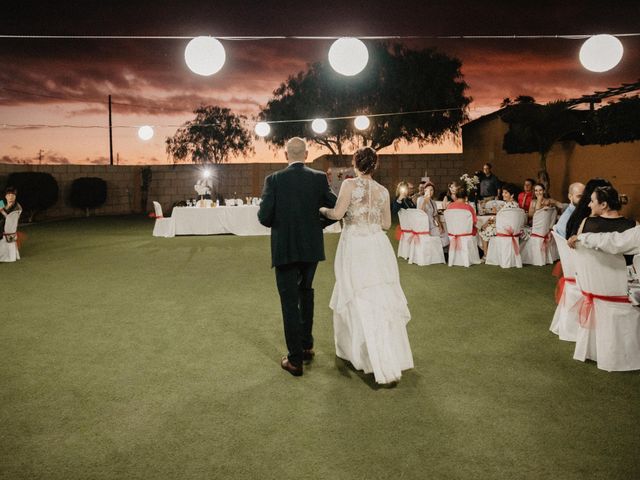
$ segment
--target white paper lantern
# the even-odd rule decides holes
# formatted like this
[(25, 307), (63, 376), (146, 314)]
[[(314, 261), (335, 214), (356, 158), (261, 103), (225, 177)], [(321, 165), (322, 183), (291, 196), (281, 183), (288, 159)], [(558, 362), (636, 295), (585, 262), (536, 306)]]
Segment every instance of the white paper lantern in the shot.
[(602, 34), (593, 36), (586, 40), (580, 50), (579, 57), (580, 61), (585, 68), (594, 72), (604, 72), (612, 69), (619, 63), (623, 55), (623, 46), (619, 39), (614, 36), (606, 34)]
[(205, 76), (213, 75), (219, 71), (225, 63), (226, 57), (225, 51), (223, 45), (217, 39), (210, 37), (205, 37), (201, 36), (193, 39), (189, 42), (185, 50), (185, 60), (188, 66), (194, 73)]
[(328, 55), (330, 66), (339, 73), (346, 76), (352, 76), (361, 72), (367, 65), (369, 56), (367, 48), (365, 44), (357, 38), (348, 37), (344, 37), (335, 41), (330, 48)]
[(354, 123), (355, 127), (359, 130), (366, 130), (370, 125), (370, 121), (368, 117), (363, 115), (359, 115), (361, 116), (357, 116), (354, 120)]
[(152, 127), (147, 125), (143, 126), (138, 129), (138, 135), (140, 139), (146, 141), (151, 139), (154, 135), (154, 131)]
[(258, 136), (263, 137), (267, 136), (270, 132), (270, 125), (266, 122), (258, 122), (255, 126), (255, 132)]
[(327, 122), (323, 119), (314, 119), (311, 126), (313, 131), (316, 133), (321, 134), (325, 132), (326, 132), (328, 126)]

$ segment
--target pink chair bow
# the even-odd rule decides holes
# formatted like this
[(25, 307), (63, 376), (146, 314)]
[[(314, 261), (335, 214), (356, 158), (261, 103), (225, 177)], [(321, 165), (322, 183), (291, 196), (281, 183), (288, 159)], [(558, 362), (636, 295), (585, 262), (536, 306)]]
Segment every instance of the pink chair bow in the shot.
[(453, 245), (453, 250), (458, 251), (462, 248), (461, 247), (460, 237), (474, 236), (474, 234), (472, 233), (455, 234), (449, 233), (449, 237), (453, 237), (453, 240), (451, 241), (452, 247)]
[(550, 230), (546, 235), (543, 236), (538, 234), (534, 233), (531, 234), (532, 237), (540, 238), (544, 239), (541, 245), (541, 251), (542, 253), (546, 253), (548, 248), (549, 243), (551, 234)]
[(513, 233), (513, 228), (511, 227), (507, 227), (506, 229), (506, 233), (500, 232), (495, 235), (498, 237), (510, 237), (512, 241), (512, 245), (515, 253), (516, 255), (520, 255), (519, 242), (517, 239), (521, 236), (521, 231), (516, 234)]
[(414, 243), (419, 243), (420, 241), (420, 236), (423, 235), (430, 235), (430, 231), (420, 231), (420, 232), (411, 230), (411, 235), (412, 233), (411, 242)]
[(618, 303), (631, 303), (628, 296), (610, 296), (594, 294), (589, 292), (582, 291), (583, 298), (580, 307), (579, 322), (582, 327), (590, 329), (594, 327), (594, 322), (591, 317), (594, 303), (594, 299)]

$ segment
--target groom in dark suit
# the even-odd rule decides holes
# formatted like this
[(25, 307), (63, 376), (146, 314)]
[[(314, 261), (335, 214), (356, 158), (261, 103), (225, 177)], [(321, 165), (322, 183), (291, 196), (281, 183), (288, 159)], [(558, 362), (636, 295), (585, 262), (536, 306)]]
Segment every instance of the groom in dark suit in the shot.
[(314, 355), (312, 329), (313, 324), (314, 294), (312, 284), (318, 262), (325, 259), (323, 237), (323, 227), (327, 225), (318, 212), (320, 207), (334, 208), (337, 197), (332, 193), (325, 173), (305, 167), (304, 163), (308, 154), (305, 141), (297, 136), (288, 141), (285, 153), (289, 166), (266, 177), (258, 217), (261, 224), (271, 228), (272, 265), (275, 269), (277, 286), (280, 297), (288, 355), (282, 358), (280, 366), (296, 377), (303, 373), (303, 361), (311, 361)]

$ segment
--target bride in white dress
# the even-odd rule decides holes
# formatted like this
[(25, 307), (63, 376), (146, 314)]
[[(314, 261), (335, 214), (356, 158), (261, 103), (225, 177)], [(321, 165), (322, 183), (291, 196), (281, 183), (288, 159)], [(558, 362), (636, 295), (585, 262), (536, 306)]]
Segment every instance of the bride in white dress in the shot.
[(337, 356), (352, 363), (354, 367), (367, 373), (373, 372), (377, 383), (383, 384), (399, 381), (403, 370), (413, 368), (413, 360), (406, 329), (410, 316), (405, 296), (400, 285), (396, 255), (384, 229), (389, 229), (391, 223), (390, 202), (388, 190), (372, 179), (371, 174), (376, 168), (378, 159), (375, 151), (369, 147), (358, 150), (354, 155), (353, 162), (358, 177), (343, 181), (335, 208), (331, 209), (321, 208), (320, 212), (328, 218), (338, 220), (344, 217), (344, 223), (335, 258), (335, 271), (336, 281), (330, 303), (333, 313), (334, 333)]

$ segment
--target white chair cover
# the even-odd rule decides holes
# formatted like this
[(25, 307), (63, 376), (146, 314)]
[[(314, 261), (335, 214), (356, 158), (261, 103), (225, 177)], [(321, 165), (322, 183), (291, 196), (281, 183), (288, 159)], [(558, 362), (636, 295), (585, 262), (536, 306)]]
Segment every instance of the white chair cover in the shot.
[(0, 262), (14, 262), (20, 258), (17, 242), (17, 231), (18, 223), (21, 211), (14, 211), (6, 216), (3, 235), (0, 239)]
[(240, 206), (244, 205), (244, 201), (241, 199), (235, 199), (235, 204), (236, 206)]
[[(640, 309), (633, 307), (629, 301), (627, 287), (627, 271), (624, 257), (582, 247), (578, 244), (574, 252), (574, 257), (578, 284), (582, 292), (582, 309), (573, 359), (582, 361), (589, 359), (596, 361), (598, 368), (608, 371), (640, 370)], [(592, 304), (590, 316), (585, 313)]]
[(565, 239), (553, 230), (551, 231), (558, 249), (563, 272), (563, 276), (559, 281), (559, 287), (562, 291), (550, 326), (550, 331), (559, 336), (560, 340), (576, 342), (579, 320), (579, 309), (582, 298), (581, 292), (576, 283), (576, 272), (574, 262), (574, 250), (569, 248)]
[(398, 213), (399, 220), (400, 234), (398, 245), (398, 251), (397, 256), (405, 259), (409, 259), (411, 236), (413, 229), (412, 218), (409, 214), (409, 209), (401, 209)]
[(236, 204), (236, 200), (234, 199), (225, 199), (224, 202), (225, 202), (225, 206), (235, 206)]
[(503, 268), (522, 268), (522, 262), (519, 245), (520, 237), (526, 216), (524, 210), (515, 208), (508, 208), (498, 212), (496, 216), (496, 227), (497, 235), (489, 240), (486, 264), (491, 265), (498, 265)]
[(448, 265), (452, 266), (456, 265), (468, 267), (472, 264), (477, 264), (481, 263), (478, 251), (477, 240), (477, 236), (472, 234), (473, 230), (473, 218), (470, 212), (465, 210), (447, 209), (444, 213), (445, 220), (450, 240)]
[(435, 228), (430, 223), (429, 215), (421, 210), (411, 209), (406, 211), (410, 219), (410, 223), (413, 227), (413, 231), (410, 235), (409, 253), (408, 260), (410, 264), (416, 264), (421, 266), (441, 263), (445, 263), (444, 251), (440, 237), (435, 237), (431, 235), (431, 228)]
[(154, 209), (156, 217), (153, 232), (153, 237), (175, 237), (175, 222), (173, 218), (164, 218), (161, 205), (157, 201), (153, 201)]
[(522, 263), (540, 266), (553, 263), (558, 257), (556, 248), (551, 235), (551, 229), (557, 217), (556, 208), (540, 209), (533, 215), (531, 235), (521, 246), (521, 251)]

